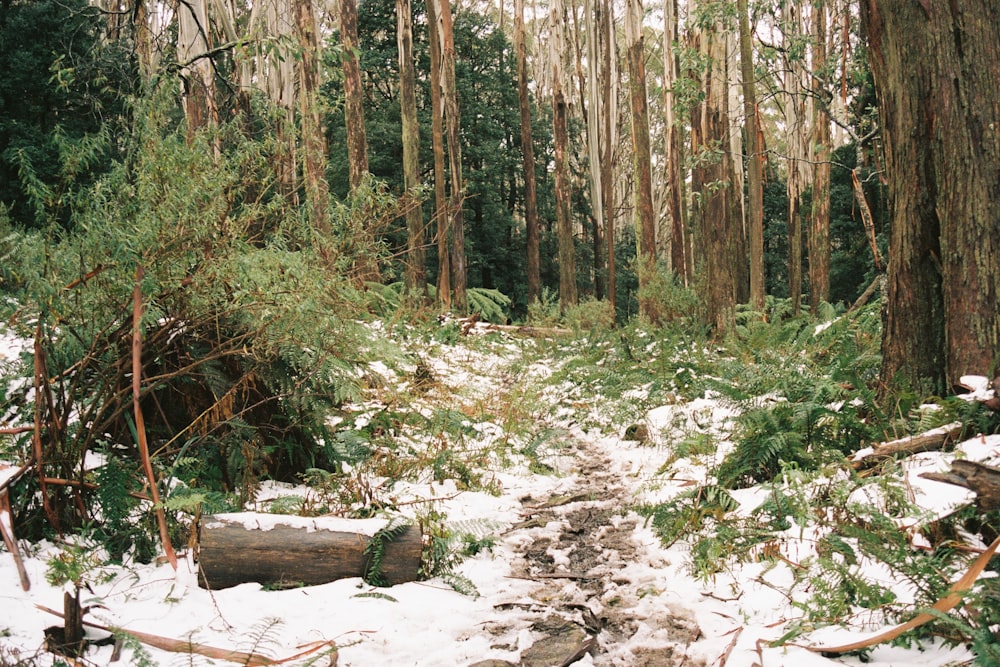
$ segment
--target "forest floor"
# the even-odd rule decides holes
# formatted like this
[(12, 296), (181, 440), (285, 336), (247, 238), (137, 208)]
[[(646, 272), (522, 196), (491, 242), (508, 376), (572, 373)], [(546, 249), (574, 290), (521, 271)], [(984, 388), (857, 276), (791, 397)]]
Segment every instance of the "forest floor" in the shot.
[[(461, 421), (458, 432), (444, 427), (393, 436), (393, 449), (373, 458), (411, 471), (394, 479), (363, 463), (345, 471), (345, 484), (363, 488), (374, 503), (393, 506), (416, 522), (430, 510), (455, 535), (479, 546), (456, 555), (454, 572), (473, 588), (462, 592), (446, 575), (380, 589), (356, 578), (278, 591), (252, 582), (212, 592), (198, 586), (198, 566), (187, 551), (175, 573), (165, 562), (99, 566), (83, 591), (89, 619), (109, 627), (164, 636), (188, 643), (247, 652), (292, 665), (467, 667), (578, 665), (634, 667), (674, 666), (803, 667), (972, 664), (971, 650), (930, 639), (899, 645), (882, 644), (859, 655), (824, 655), (804, 647), (872, 635), (892, 622), (876, 609), (859, 609), (849, 620), (825, 627), (807, 617), (823, 572), (815, 568), (821, 537), (816, 526), (794, 524), (752, 553), (738, 553), (742, 547), (692, 534), (666, 545), (640, 511), (713, 481), (713, 470), (731, 446), (734, 404), (711, 392), (685, 397), (669, 392), (651, 395), (649, 373), (630, 378), (602, 365), (616, 351), (604, 348), (595, 362), (592, 341), (540, 342), (495, 334), (443, 342), (410, 341), (411, 350), (397, 360), (371, 364), (371, 401), (351, 407), (353, 427), (408, 410), (428, 416), (428, 424)], [(60, 609), (64, 588), (47, 584), (46, 572), (72, 545), (47, 543), (23, 544), (31, 591), (21, 590), (11, 557), (0, 553), (0, 666), (32, 667), (64, 664), (45, 649), (43, 630), (55, 620), (36, 605)], [(919, 470), (946, 469), (951, 456), (994, 461), (1000, 454), (1000, 436), (987, 436), (959, 444), (954, 453), (926, 452), (901, 465), (901, 481), (925, 518), (930, 509), (939, 517), (970, 501), (969, 491), (918, 478)], [(180, 656), (137, 642), (128, 642), (121, 660), (137, 665), (224, 664), (191, 652)], [(262, 512), (291, 497), (316, 497), (316, 488), (267, 482), (248, 509)], [(861, 557), (854, 571), (897, 591), (901, 604), (913, 595), (912, 584)], [(727, 515), (748, 518), (776, 489), (760, 485), (730, 492), (739, 506)], [(94, 647), (79, 664), (110, 665), (113, 648)], [(696, 551), (708, 545), (720, 551), (710, 570), (694, 566)], [(839, 480), (817, 474), (808, 483), (829, 491)], [(879, 502), (871, 486), (859, 485), (868, 503)], [(712, 447), (693, 452), (693, 442), (710, 442)], [(406, 468), (411, 455), (422, 467)], [(646, 433), (626, 433), (633, 424)]]

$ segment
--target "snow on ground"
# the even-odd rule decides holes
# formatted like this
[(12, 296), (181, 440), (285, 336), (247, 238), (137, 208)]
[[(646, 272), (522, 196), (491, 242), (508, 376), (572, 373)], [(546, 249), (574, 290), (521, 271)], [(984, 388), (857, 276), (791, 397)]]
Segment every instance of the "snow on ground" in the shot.
[[(585, 429), (571, 420), (569, 408), (557, 413), (572, 445), (547, 460), (556, 471), (539, 475), (518, 455), (492, 472), (496, 495), (459, 490), (453, 481), (398, 484), (392, 491), (402, 507), (410, 500), (436, 498), (432, 506), (453, 522), (491, 522), (498, 527), (494, 546), (462, 562), (458, 571), (474, 583), (480, 596), (461, 595), (440, 578), (376, 589), (355, 578), (289, 590), (267, 590), (253, 582), (214, 592), (201, 589), (189, 554), (175, 572), (166, 563), (113, 568), (83, 592), (88, 621), (228, 649), (265, 652), (279, 659), (294, 655), (320, 641), (339, 647), (336, 664), (344, 666), (463, 666), (490, 659), (516, 664), (523, 651), (543, 636), (536, 623), (547, 611), (577, 607), (598, 617), (625, 616), (627, 632), (611, 640), (598, 634), (598, 650), (575, 663), (582, 665), (724, 665), (736, 667), (793, 665), (799, 667), (863, 664), (859, 658), (830, 659), (795, 645), (771, 647), (802, 616), (788, 592), (794, 576), (783, 561), (750, 562), (728, 568), (708, 580), (693, 577), (688, 562), (689, 546), (682, 540), (667, 549), (642, 518), (627, 509), (631, 504), (661, 502), (706, 479), (712, 461), (681, 459), (672, 464), (670, 475), (659, 474), (680, 421), (697, 420), (723, 441), (733, 408), (710, 396), (656, 408), (646, 415), (652, 443), (626, 441), (608, 429)], [(582, 582), (523, 576), (526, 555), (536, 544), (552, 543), (546, 552), (557, 572), (570, 570), (574, 547), (559, 549), (574, 508), (586, 513), (603, 507), (584, 498), (531, 527), (524, 527), (527, 508), (589, 488), (598, 474), (607, 476), (610, 502), (621, 505), (600, 531), (624, 530), (629, 544), (605, 554), (609, 562), (627, 552), (627, 561), (593, 569), (606, 579), (598, 595), (584, 596)], [(63, 589), (46, 584), (46, 563), (61, 552), (57, 544), (21, 544), (32, 589), (23, 592), (10, 553), (0, 551), (0, 665), (30, 658), (42, 666), (57, 662), (43, 647), (43, 629), (59, 621), (38, 607), (62, 608)], [(534, 362), (513, 377), (510, 369), (521, 353), (514, 343), (486, 352), (461, 345), (439, 347), (424, 359), (441, 382), (467, 400), (495, 401), (499, 388), (550, 376), (548, 363)], [(969, 500), (966, 491), (918, 477), (922, 470), (944, 470), (951, 454), (930, 453), (911, 458), (905, 468), (916, 502), (940, 515)], [(909, 649), (882, 646), (871, 651), (864, 664), (876, 667), (903, 665), (939, 666), (966, 663), (972, 656), (966, 649), (927, 644)], [(986, 460), (1000, 456), (1000, 440), (996, 436), (964, 442), (959, 449), (969, 459)], [(148, 657), (157, 664), (226, 664), (199, 656), (182, 656), (147, 647)], [(798, 643), (857, 639), (859, 628), (820, 630)], [(493, 444), (505, 435), (499, 423), (484, 422), (476, 426), (481, 443)], [(577, 399), (573, 386), (548, 389), (546, 401), (564, 404)], [(91, 649), (82, 664), (105, 665), (112, 661), (112, 647)], [(748, 511), (764, 500), (759, 488), (733, 494)], [(278, 485), (266, 485), (259, 500), (302, 491)], [(807, 552), (811, 536), (804, 526), (789, 529)], [(16, 338), (2, 337), (0, 356), (15, 354)], [(380, 364), (374, 370), (391, 381), (393, 370)], [(684, 623), (698, 628), (694, 635), (677, 634)], [(334, 664), (322, 651), (316, 664)], [(122, 661), (139, 662), (127, 648)], [(593, 537), (600, 546), (603, 532)]]

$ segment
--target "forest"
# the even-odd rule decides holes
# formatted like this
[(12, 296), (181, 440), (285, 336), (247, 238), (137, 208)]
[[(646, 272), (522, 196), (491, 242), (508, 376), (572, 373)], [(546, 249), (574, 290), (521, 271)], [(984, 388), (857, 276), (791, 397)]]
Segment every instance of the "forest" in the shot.
[[(878, 614), (870, 630), (931, 610), (912, 640), (969, 649), (931, 664), (1000, 664), (996, 583), (951, 585), (962, 573), (995, 569), (1000, 525), (1000, 421), (1000, 133), (1000, 40), (994, 3), (875, 0), (426, 0), (180, 0), (2, 0), (0, 16), (0, 528), (26, 595), (32, 572), (65, 594), (64, 623), (38, 654), (3, 639), (23, 631), (0, 621), (0, 665), (58, 664), (87, 655), (81, 594), (144, 567), (196, 559), (203, 517), (243, 511), (386, 521), (364, 552), (363, 585), (384, 589), (383, 547), (416, 526), (420, 581), (443, 581), (460, 593), (490, 587), (471, 574), (488, 552), (525, 560), (533, 550), (502, 542), (521, 523), (506, 505), (469, 519), (445, 492), (422, 496), (417, 483), (448, 484), (455, 495), (507, 497), (499, 478), (514, 473), (547, 512), (559, 493), (612, 505), (663, 550), (636, 560), (684, 559), (698, 582), (744, 571), (751, 558), (790, 568), (795, 580), (783, 598), (798, 614), (777, 632), (705, 643), (707, 625), (642, 663), (624, 622), (575, 620), (580, 664), (740, 664), (733, 647), (790, 644), (823, 625), (848, 626), (863, 613)], [(948, 511), (920, 504), (918, 474), (967, 493)], [(108, 621), (105, 628), (141, 664), (153, 664), (141, 638)], [(374, 660), (325, 635), (322, 659)], [(856, 497), (879, 485), (878, 517), (860, 513)], [(474, 648), (414, 664), (473, 664)], [(889, 564), (894, 585), (864, 578), (871, 561)], [(496, 657), (533, 665), (521, 645)], [(261, 499), (288, 486), (305, 496)], [(287, 655), (303, 636), (274, 640)], [(582, 481), (610, 469), (600, 488)], [(688, 474), (693, 488), (665, 489)], [(270, 665), (243, 651), (234, 661)]]

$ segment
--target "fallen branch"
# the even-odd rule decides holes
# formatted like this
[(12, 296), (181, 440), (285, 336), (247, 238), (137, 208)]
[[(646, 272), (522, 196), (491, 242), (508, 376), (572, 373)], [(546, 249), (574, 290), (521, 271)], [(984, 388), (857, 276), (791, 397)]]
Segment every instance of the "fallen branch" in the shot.
[(865, 467), (878, 460), (894, 456), (898, 454), (911, 454), (928, 451), (938, 450), (960, 438), (965, 428), (963, 422), (954, 422), (915, 436), (910, 436), (876, 445), (871, 453), (853, 461), (852, 465), (857, 469)]
[(30, 583), (16, 539), (13, 529), (12, 512), (7, 488), (3, 488), (0, 492), (0, 533), (4, 542), (14, 561), (19, 577), (22, 588), (25, 592), (30, 590)]
[(951, 471), (946, 473), (923, 473), (919, 476), (924, 478), (960, 486), (974, 491), (977, 496), (977, 503), (983, 510), (991, 510), (1000, 509), (1000, 469), (977, 462), (962, 459), (958, 459), (951, 462)]
[[(235, 662), (250, 667), (259, 667), (273, 665), (279, 665), (296, 660), (316, 652), (325, 647), (334, 645), (332, 641), (317, 642), (309, 645), (306, 649), (294, 655), (279, 659), (272, 659), (264, 655), (214, 647), (187, 640), (180, 640), (123, 628), (104, 626), (93, 622), (83, 621), (82, 625), (106, 632), (130, 636), (148, 646), (170, 652), (202, 655), (210, 658)], [(36, 603), (35, 608), (58, 617), (64, 617), (62, 613)]]
[[(1000, 545), (999, 536), (975, 561), (961, 578), (950, 588), (948, 593), (934, 604), (931, 609), (942, 614), (946, 613), (956, 606), (964, 597), (964, 593), (968, 591), (985, 568)], [(893, 640), (908, 631), (921, 626), (937, 618), (935, 614), (924, 612), (919, 614), (911, 620), (864, 640), (836, 646), (805, 646), (808, 650), (821, 653), (844, 653), (863, 649)]]

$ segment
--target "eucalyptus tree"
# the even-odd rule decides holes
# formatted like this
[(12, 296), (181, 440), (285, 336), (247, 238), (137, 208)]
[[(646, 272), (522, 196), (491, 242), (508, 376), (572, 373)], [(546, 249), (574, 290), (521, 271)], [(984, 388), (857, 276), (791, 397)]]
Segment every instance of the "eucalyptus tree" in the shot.
[[(421, 179), (419, 156), (420, 141), (416, 99), (412, 9), (410, 0), (396, 0), (398, 61), (399, 65), (399, 87), (404, 190), (411, 195), (419, 188)], [(407, 210), (407, 247), (405, 283), (409, 293), (426, 292), (426, 265), (424, 245), (425, 239), (422, 208), (412, 203)]]
[(539, 251), (539, 231), (535, 171), (535, 163), (528, 78), (527, 49), (525, 35), (524, 8), (524, 0), (515, 0), (514, 21), (514, 39), (518, 80), (518, 102), (521, 127), (520, 129), (524, 188), (524, 211), (526, 234), (527, 300), (529, 304), (537, 302), (541, 294), (540, 262)]
[(763, 183), (761, 137), (757, 107), (756, 78), (753, 60), (753, 49), (748, 4), (747, 0), (738, 0), (740, 55), (746, 146), (747, 191), (748, 195), (746, 220), (749, 233), (749, 271), (750, 303), (755, 310), (763, 311), (765, 304), (764, 273), (763, 205)]
[(883, 335), (881, 379), (886, 386), (923, 387), (939, 392), (958, 383), (964, 374), (996, 375), (1000, 335), (1000, 230), (996, 213), (1000, 206), (1000, 108), (997, 104), (996, 82), (1000, 79), (1000, 31), (990, 18), (1000, 13), (1000, 2), (957, 0), (947, 3), (913, 3), (900, 0), (862, 0), (861, 15), (867, 37), (870, 66), (876, 84), (892, 216), (888, 275), (887, 314)]
[(358, 61), (358, 13), (356, 0), (339, 0), (339, 12), (341, 39), (341, 52), (344, 92), (344, 110), (347, 142), (350, 185), (352, 192), (359, 187), (369, 170), (367, 140), (364, 116), (364, 105), (360, 67)]
[(812, 183), (810, 221), (808, 239), (809, 290), (811, 308), (815, 313), (821, 302), (830, 300), (830, 164), (831, 145), (830, 122), (826, 100), (833, 98), (829, 91), (828, 56), (827, 3), (823, 0), (815, 0), (812, 6), (812, 66), (813, 100), (812, 134), (810, 144), (812, 155)]
[(554, 171), (559, 267), (559, 286), (560, 308), (564, 310), (578, 301), (574, 235), (571, 214), (571, 188), (568, 159), (569, 145), (567, 104), (563, 63), (565, 44), (565, 12), (562, 0), (551, 0), (549, 11), (549, 65), (551, 72), (554, 157)]
[(652, 194), (652, 173), (645, 63), (643, 28), (643, 12), (641, 0), (627, 0), (626, 5), (626, 46), (629, 80), (629, 95), (631, 115), (631, 131), (633, 148), (634, 192), (634, 218), (636, 223), (638, 244), (637, 262), (640, 296), (640, 313), (652, 317), (655, 313), (648, 290), (656, 270), (656, 250), (655, 221)]

